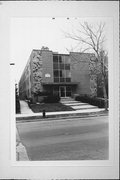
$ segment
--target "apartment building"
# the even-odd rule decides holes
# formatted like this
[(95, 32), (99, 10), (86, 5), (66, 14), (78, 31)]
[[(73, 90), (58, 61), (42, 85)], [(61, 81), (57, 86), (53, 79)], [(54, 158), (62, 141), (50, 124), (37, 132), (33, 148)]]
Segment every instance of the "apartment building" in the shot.
[(19, 94), (21, 99), (31, 98), (34, 100), (37, 93), (42, 92), (49, 92), (52, 94), (56, 94), (60, 96), (61, 97), (72, 97), (76, 95), (77, 94), (88, 94), (94, 96), (96, 96), (97, 90), (96, 80), (96, 76), (94, 73), (94, 68), (95, 62), (94, 64), (95, 55), (90, 53), (85, 53), (71, 52), (68, 54), (61, 54), (54, 52), (53, 52), (47, 48), (43, 48), (40, 50), (35, 50), (35, 49), (32, 51), (28, 61), (20, 79), (19, 86)]

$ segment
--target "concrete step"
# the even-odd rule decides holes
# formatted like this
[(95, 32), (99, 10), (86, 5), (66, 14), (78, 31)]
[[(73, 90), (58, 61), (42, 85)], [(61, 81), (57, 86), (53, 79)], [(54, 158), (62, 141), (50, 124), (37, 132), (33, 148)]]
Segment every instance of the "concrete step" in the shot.
[(63, 103), (66, 105), (71, 106), (75, 106), (80, 105), (78, 106), (84, 105), (88, 105), (88, 103)]
[(98, 108), (99, 109), (97, 106), (87, 105), (83, 105), (85, 106), (70, 106), (74, 109), (89, 109), (93, 108), (94, 109)]
[(74, 100), (74, 98), (70, 97), (61, 97), (61, 100)]
[(68, 101), (60, 101), (60, 102), (65, 104), (66, 102), (67, 104), (74, 103), (82, 103), (74, 100), (70, 100)]

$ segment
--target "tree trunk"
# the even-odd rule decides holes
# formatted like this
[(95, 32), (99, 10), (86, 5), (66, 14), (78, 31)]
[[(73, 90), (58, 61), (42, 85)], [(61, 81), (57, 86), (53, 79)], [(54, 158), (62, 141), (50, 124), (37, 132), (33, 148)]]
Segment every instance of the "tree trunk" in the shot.
[(103, 77), (102, 76), (103, 82), (103, 93), (105, 101), (105, 110), (108, 111), (108, 103), (107, 100), (108, 102), (107, 98), (107, 94), (105, 84), (105, 80), (104, 75), (102, 75)]
[(105, 109), (107, 112), (108, 108), (107, 101), (108, 101), (107, 99), (107, 95), (105, 83), (105, 73), (104, 60), (104, 55), (102, 50), (100, 53), (100, 56), (98, 56), (98, 60), (100, 58), (101, 65), (102, 79), (103, 93), (103, 94), (105, 101)]

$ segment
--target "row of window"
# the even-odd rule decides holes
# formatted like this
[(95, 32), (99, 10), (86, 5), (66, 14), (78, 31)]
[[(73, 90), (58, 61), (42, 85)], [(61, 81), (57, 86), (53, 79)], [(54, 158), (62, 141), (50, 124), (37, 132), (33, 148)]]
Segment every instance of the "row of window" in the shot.
[(56, 69), (61, 69), (64, 70), (62, 69), (69, 70), (70, 70), (70, 60), (69, 56), (65, 56), (55, 55), (53, 57), (53, 68)]
[(54, 78), (54, 82), (71, 82), (71, 78), (63, 78), (57, 77), (59, 78)]
[(54, 55), (53, 56), (53, 63), (66, 64), (70, 64), (70, 57), (68, 56)]
[(68, 70), (54, 70), (54, 74), (53, 72), (55, 78), (56, 77), (60, 77), (67, 78), (71, 78), (71, 72)]

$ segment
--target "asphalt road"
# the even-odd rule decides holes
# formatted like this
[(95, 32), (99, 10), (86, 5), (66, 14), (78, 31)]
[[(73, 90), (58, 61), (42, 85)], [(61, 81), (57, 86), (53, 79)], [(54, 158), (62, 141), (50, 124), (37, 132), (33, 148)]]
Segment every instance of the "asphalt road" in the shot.
[(106, 116), (100, 116), (100, 117), (78, 118), (59, 120), (46, 121), (27, 122), (17, 123), (17, 126), (21, 141), (26, 148), (28, 155), (30, 160), (34, 161), (47, 160), (104, 160), (108, 159), (108, 152), (109, 148), (108, 141), (108, 117)]

